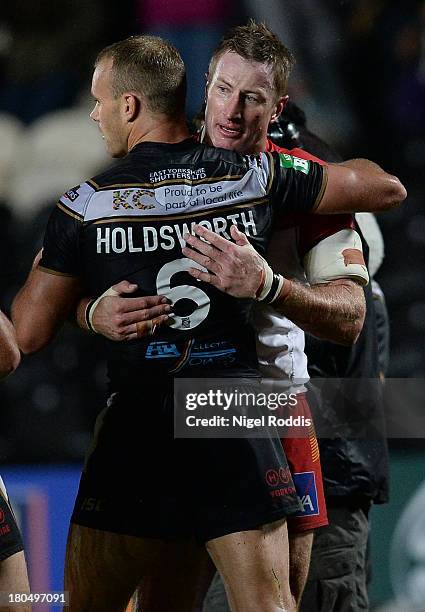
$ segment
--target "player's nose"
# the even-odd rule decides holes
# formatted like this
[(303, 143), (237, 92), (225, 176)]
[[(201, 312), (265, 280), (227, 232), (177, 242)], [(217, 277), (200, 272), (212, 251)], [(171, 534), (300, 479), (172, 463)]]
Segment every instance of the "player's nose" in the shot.
[(97, 122), (98, 120), (98, 115), (97, 104), (96, 104), (93, 109), (90, 113), (89, 117), (94, 121)]
[(225, 110), (226, 118), (229, 120), (239, 120), (242, 116), (243, 106), (243, 102), (241, 97), (236, 91), (228, 100)]

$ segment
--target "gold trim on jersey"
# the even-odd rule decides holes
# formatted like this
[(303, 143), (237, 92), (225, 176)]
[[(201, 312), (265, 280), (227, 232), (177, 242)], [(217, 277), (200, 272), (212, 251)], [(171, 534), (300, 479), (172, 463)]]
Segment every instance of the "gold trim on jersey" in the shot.
[(68, 277), (73, 278), (77, 278), (78, 276), (77, 274), (73, 274), (65, 273), (47, 268), (41, 265), (38, 265), (37, 268), (38, 269), (46, 273), (58, 276)]
[(322, 200), (327, 186), (328, 180), (328, 171), (327, 166), (323, 165), (324, 166), (321, 166), (323, 170), (323, 174), (322, 183), (320, 190), (316, 198), (314, 205), (311, 210), (311, 212), (315, 211), (319, 206)]
[(195, 341), (194, 337), (186, 342), (186, 345), (182, 352), (182, 354), (175, 365), (173, 369), (169, 370), (169, 374), (175, 373), (182, 369), (186, 364), (187, 361), (190, 356), (191, 350)]
[(86, 220), (85, 223), (98, 224), (108, 223), (112, 221), (127, 222), (167, 221), (168, 220), (180, 221), (188, 218), (192, 219), (201, 216), (209, 216), (220, 211), (222, 212), (221, 216), (228, 216), (228, 212), (238, 209), (248, 208), (269, 202), (269, 197), (264, 197), (259, 200), (255, 200), (244, 204), (235, 205), (228, 208), (222, 207), (217, 207), (208, 209), (195, 213), (192, 212), (184, 215), (177, 214), (173, 215), (154, 216), (148, 215), (120, 216), (104, 217), (94, 220)]
[(73, 211), (66, 206), (66, 205), (59, 201), (58, 203), (57, 201), (57, 207), (59, 208), (65, 213), (75, 219), (81, 222), (85, 221), (84, 220), (84, 217)]
[(97, 190), (101, 187), (92, 179), (88, 179), (90, 180), (84, 181), (91, 186), (96, 190)]

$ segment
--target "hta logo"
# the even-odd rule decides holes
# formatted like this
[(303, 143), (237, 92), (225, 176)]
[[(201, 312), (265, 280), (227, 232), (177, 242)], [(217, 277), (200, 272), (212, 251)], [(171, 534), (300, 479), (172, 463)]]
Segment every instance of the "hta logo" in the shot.
[(267, 471), (266, 476), (266, 481), (269, 486), (277, 486), (279, 483), (279, 474), (276, 470), (272, 469), (271, 469)]
[(167, 358), (180, 357), (180, 353), (175, 344), (163, 342), (152, 342), (147, 347), (145, 355), (146, 359), (152, 359)]
[(278, 471), (273, 469), (269, 470), (266, 474), (266, 480), (269, 485), (274, 487), (283, 483), (284, 485), (292, 484), (291, 473), (288, 467), (281, 467)]

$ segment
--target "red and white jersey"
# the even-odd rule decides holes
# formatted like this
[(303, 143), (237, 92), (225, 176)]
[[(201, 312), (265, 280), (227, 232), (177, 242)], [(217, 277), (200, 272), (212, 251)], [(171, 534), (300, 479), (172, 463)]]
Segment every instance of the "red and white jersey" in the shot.
[[(367, 283), (368, 279), (367, 269), (362, 258), (361, 242), (355, 228), (353, 215), (319, 215), (298, 214), (285, 217), (284, 224), (275, 229), (268, 250), (267, 258), (273, 270), (280, 273), (286, 278), (294, 279), (306, 285), (324, 283), (337, 278), (354, 278), (361, 283)], [(254, 310), (253, 323), (257, 332), (257, 353), (262, 373), (265, 377), (279, 379), (287, 382), (292, 393), (304, 391), (303, 383), (308, 382), (307, 358), (304, 351), (305, 341), (304, 332), (285, 316), (279, 313), (271, 306), (257, 303)], [(302, 158), (325, 163), (302, 149), (291, 149), (290, 155)], [(286, 149), (278, 147), (269, 140), (267, 150), (288, 153)]]

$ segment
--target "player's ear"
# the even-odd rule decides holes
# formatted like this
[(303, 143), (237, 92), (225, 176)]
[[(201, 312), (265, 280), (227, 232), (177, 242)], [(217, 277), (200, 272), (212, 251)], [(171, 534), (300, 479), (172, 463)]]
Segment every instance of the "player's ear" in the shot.
[(141, 106), (141, 100), (136, 94), (132, 93), (125, 93), (123, 96), (123, 110), (125, 117), (128, 122), (132, 122), (136, 119), (140, 112)]
[(283, 111), (289, 99), (289, 98), (288, 94), (284, 96), (280, 97), (275, 106), (274, 112), (273, 113), (270, 119), (270, 123), (276, 121)]

